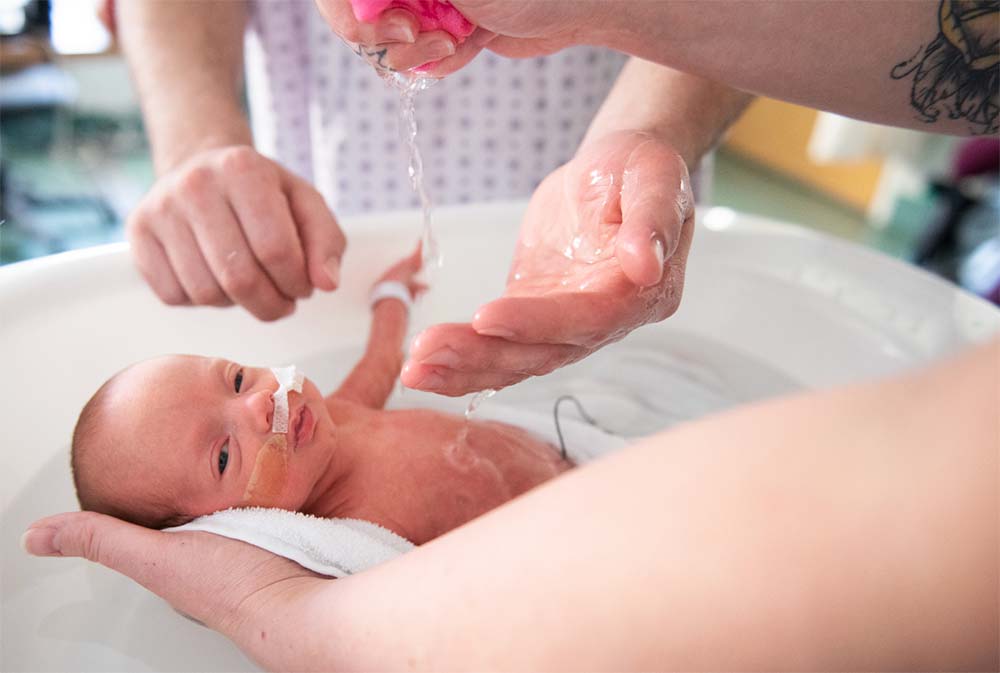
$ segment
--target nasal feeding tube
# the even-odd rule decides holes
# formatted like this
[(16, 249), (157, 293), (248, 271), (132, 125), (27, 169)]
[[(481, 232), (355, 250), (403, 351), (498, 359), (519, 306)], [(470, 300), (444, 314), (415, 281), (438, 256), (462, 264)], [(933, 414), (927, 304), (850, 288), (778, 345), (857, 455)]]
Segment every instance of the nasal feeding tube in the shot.
[(301, 392), (304, 380), (303, 374), (293, 365), (279, 368), (270, 368), (279, 386), (272, 395), (274, 402), (274, 410), (271, 430), (274, 434), (268, 438), (257, 453), (254, 467), (243, 495), (243, 504), (251, 506), (274, 506), (278, 501), (285, 487), (288, 477), (288, 450), (287, 437), (289, 417), (288, 395), (290, 391)]
[(286, 367), (270, 368), (279, 385), (272, 397), (274, 401), (274, 409), (272, 427), (272, 432), (284, 434), (288, 432), (289, 411), (288, 400), (288, 392), (293, 391), (301, 393), (304, 379), (302, 373), (297, 371), (295, 364)]

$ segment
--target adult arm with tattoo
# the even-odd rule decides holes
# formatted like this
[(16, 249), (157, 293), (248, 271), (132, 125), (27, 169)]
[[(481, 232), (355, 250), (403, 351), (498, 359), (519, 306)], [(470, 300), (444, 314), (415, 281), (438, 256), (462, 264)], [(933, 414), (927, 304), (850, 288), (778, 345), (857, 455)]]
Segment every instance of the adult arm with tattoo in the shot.
[(872, 121), (941, 133), (964, 134), (997, 133), (1000, 5), (996, 0), (871, 2), (787, 2), (637, 3), (622, 35), (608, 36), (619, 48), (631, 47), (637, 54), (725, 82), (741, 89)]
[[(524, 57), (553, 52), (573, 44), (602, 45), (752, 92), (875, 122), (951, 134), (998, 133), (1000, 4), (997, 0), (818, 0), (813, 2), (718, 0), (711, 2), (649, 2), (645, 0), (454, 0), (453, 4), (479, 27), (454, 56), (440, 60), (431, 73), (443, 76), (469, 61), (468, 50), (485, 47), (507, 56)], [(316, 0), (322, 5), (335, 5), (348, 0)]]

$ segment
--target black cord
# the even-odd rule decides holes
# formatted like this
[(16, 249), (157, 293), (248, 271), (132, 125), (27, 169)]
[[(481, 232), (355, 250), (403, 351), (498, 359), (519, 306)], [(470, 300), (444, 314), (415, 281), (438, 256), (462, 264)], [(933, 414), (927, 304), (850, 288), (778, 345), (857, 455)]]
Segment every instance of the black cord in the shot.
[(589, 424), (605, 432), (608, 432), (598, 424), (596, 420), (589, 415), (583, 407), (580, 401), (574, 395), (562, 395), (556, 399), (554, 403), (553, 412), (557, 435), (560, 444), (561, 456), (563, 459), (567, 459), (567, 453), (564, 439), (561, 428), (559, 417), (559, 407), (562, 402), (568, 400), (572, 401), (575, 405), (582, 418)]

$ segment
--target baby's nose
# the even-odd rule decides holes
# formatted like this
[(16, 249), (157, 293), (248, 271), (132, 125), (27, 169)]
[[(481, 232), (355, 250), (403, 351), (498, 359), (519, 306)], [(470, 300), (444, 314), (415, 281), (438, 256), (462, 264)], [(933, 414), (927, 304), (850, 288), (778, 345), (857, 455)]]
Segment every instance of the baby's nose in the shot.
[(272, 424), (274, 407), (274, 403), (271, 391), (265, 388), (254, 392), (246, 397), (246, 403), (251, 419), (251, 426), (257, 431), (263, 433), (269, 432)]

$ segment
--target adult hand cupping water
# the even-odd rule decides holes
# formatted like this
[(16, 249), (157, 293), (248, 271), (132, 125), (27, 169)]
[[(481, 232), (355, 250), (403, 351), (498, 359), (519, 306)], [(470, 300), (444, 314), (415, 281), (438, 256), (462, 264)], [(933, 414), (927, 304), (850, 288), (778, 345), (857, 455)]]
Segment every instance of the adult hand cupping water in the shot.
[(481, 307), (470, 324), (445, 324), (428, 328), (415, 340), (401, 378), (406, 386), (451, 395), (511, 385), (530, 376), (544, 374), (582, 358), (644, 324), (664, 319), (677, 310), (681, 297), (686, 260), (693, 232), (694, 204), (686, 164), (673, 148), (649, 133), (617, 131), (586, 145), (574, 159), (554, 172), (538, 187), (527, 210), (504, 296)]
[(137, 267), (159, 298), (169, 304), (228, 305), (238, 303), (262, 320), (274, 320), (293, 312), (296, 300), (309, 296), (314, 288), (333, 291), (339, 283), (340, 258), (347, 243), (322, 196), (310, 184), (246, 145), (202, 151), (165, 174), (129, 218), (126, 229)]

